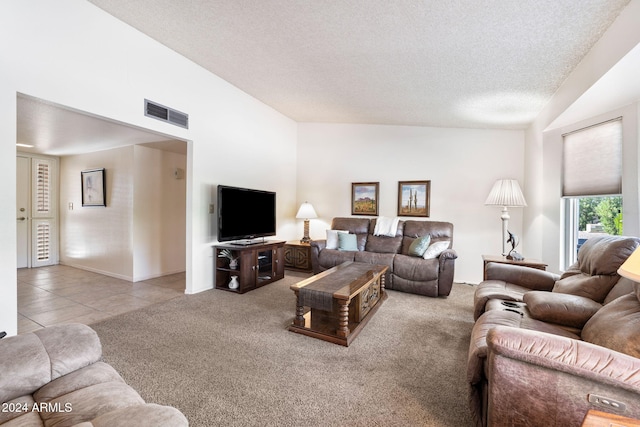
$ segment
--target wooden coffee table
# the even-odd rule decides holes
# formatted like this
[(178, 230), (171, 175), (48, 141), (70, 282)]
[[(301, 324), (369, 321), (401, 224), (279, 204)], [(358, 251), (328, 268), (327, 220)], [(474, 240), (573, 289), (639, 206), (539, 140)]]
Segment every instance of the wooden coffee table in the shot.
[(337, 344), (348, 346), (355, 338), (387, 297), (385, 290), (385, 276), (388, 266), (354, 262), (346, 262), (295, 284), (290, 287), (296, 294), (296, 313), (293, 323), (289, 326), (290, 331), (317, 338)]

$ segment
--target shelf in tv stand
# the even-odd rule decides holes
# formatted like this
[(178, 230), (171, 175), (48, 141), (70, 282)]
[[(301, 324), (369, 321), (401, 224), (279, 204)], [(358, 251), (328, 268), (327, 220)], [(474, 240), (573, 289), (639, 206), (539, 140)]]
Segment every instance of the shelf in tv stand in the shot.
[[(235, 245), (231, 243), (217, 244), (213, 246), (214, 252), (214, 288), (239, 293), (243, 293), (284, 278), (284, 241), (273, 240), (261, 242), (250, 245)], [(230, 251), (238, 261), (237, 269), (230, 268), (228, 259), (219, 256), (224, 249)], [(232, 276), (236, 276), (240, 286), (236, 289), (230, 289), (229, 285)]]

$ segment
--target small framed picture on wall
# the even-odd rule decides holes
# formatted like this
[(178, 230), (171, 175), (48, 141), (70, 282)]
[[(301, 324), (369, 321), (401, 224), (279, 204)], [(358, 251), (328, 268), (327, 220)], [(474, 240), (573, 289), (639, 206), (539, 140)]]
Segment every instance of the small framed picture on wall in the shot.
[(379, 182), (369, 182), (367, 183), (352, 183), (352, 199), (351, 203), (352, 209), (352, 215), (369, 215), (378, 216)]
[(106, 206), (106, 191), (105, 168), (88, 170), (81, 172), (82, 187), (82, 207), (93, 206)]
[(399, 181), (398, 196), (398, 216), (430, 217), (430, 181)]

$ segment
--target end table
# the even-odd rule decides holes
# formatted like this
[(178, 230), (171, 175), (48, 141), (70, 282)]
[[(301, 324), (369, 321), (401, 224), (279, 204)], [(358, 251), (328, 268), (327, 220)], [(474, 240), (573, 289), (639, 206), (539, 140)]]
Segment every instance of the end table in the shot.
[(310, 243), (302, 243), (299, 241), (287, 241), (284, 246), (284, 252), (285, 268), (289, 270), (293, 270), (307, 272), (312, 272), (311, 257)]

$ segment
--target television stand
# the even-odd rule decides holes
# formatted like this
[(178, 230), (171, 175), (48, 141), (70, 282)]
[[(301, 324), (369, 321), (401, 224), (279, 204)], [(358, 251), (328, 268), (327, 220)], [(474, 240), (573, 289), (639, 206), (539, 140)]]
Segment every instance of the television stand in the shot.
[[(243, 293), (284, 278), (284, 241), (265, 241), (263, 242), (256, 242), (249, 245), (238, 245), (237, 242), (214, 245), (214, 285), (215, 289), (221, 289), (238, 293)], [(221, 253), (226, 249), (237, 261), (237, 266), (231, 268), (229, 259)], [(237, 278), (232, 281), (233, 276)], [(236, 288), (234, 282), (238, 283)]]
[(229, 245), (240, 246), (249, 246), (262, 244), (269, 243), (263, 238), (259, 240), (254, 240), (250, 239), (246, 240), (240, 240), (236, 241), (228, 242)]

